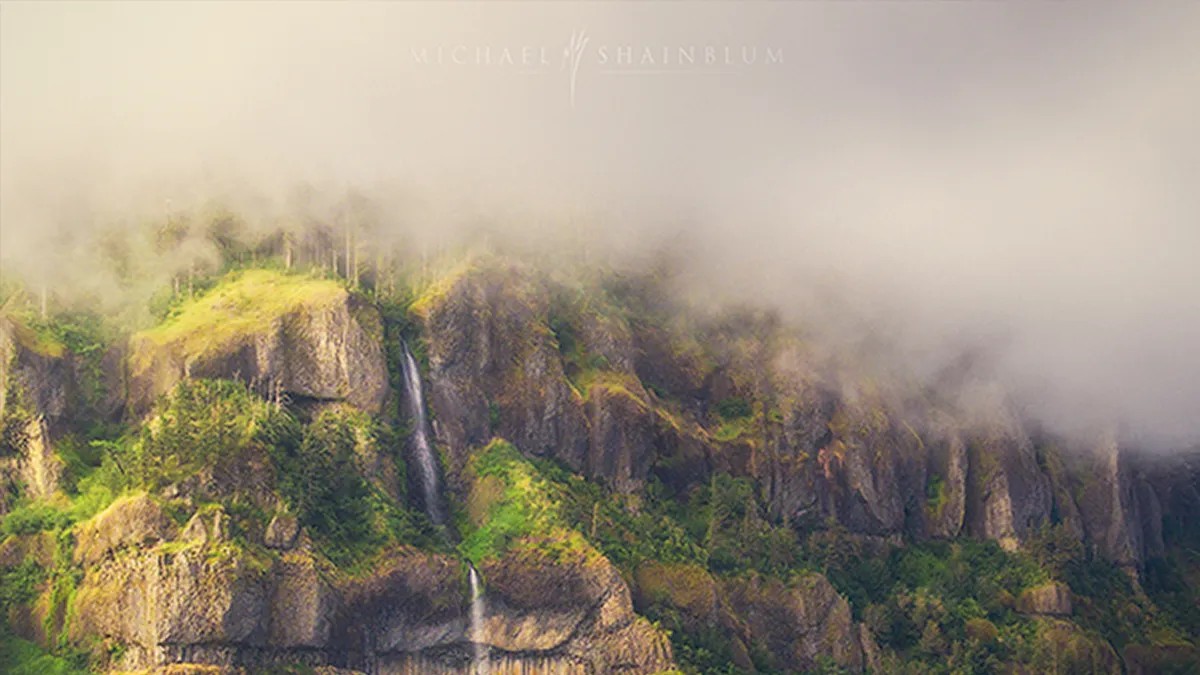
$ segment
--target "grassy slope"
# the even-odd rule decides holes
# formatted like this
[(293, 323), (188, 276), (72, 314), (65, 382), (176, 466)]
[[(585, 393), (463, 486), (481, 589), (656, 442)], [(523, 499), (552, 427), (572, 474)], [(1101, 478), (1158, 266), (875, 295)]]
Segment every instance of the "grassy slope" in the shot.
[[(318, 309), (334, 305), (346, 298), (347, 292), (341, 282), (283, 273), (278, 271), (259, 269), (230, 273), (208, 292), (179, 306), (159, 325), (136, 334), (134, 340), (145, 339), (157, 345), (178, 345), (185, 356), (197, 355), (217, 345), (227, 344), (239, 338), (268, 330), (273, 322), (291, 313), (304, 308)], [(138, 359), (135, 354), (135, 372)]]
[(513, 547), (535, 548), (549, 554), (555, 559), (596, 560), (599, 554), (580, 533), (569, 526), (562, 513), (560, 500), (554, 485), (543, 477), (540, 471), (513, 446), (503, 440), (494, 440), (473, 457), (469, 469), (473, 479), (473, 486), (468, 501), (468, 518), (462, 529), (466, 535), (458, 548), (461, 554), (473, 563), (502, 555)]

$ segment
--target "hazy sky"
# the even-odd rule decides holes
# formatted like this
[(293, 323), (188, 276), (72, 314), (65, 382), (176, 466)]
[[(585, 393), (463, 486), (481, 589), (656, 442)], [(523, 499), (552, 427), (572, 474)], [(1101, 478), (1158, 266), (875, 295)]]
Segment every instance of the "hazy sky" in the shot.
[(1200, 5), (1194, 3), (811, 2), (762, 4), (338, 3), (0, 3), (0, 7), (0, 263), (31, 276), (62, 273), (62, 233), (83, 230), (94, 220), (202, 198), (210, 191), (236, 189), (276, 199), (299, 180), (337, 186), (405, 185), (410, 209), (396, 224), (428, 235), (479, 212), (526, 237), (587, 215), (599, 243), (635, 250), (668, 242), (685, 247), (698, 277), (734, 298), (755, 297), (797, 317), (835, 324), (814, 302), (833, 292), (862, 315), (893, 326), (917, 363), (946, 344), (983, 335), (1003, 345), (1004, 374), (1061, 418), (1118, 415), (1144, 431), (1200, 435)]

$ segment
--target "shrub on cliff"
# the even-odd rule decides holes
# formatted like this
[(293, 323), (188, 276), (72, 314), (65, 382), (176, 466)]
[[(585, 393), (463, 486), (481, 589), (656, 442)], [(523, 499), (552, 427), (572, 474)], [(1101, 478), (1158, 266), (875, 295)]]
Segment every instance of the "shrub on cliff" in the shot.
[(368, 548), (380, 545), (381, 538), (372, 521), (368, 486), (355, 468), (356, 420), (334, 411), (324, 411), (298, 434), (293, 429), (272, 446), (272, 456), (278, 469), (279, 488), (297, 514), (301, 523), (319, 540), (331, 543), (332, 557), (344, 560), (351, 557), (347, 548)]
[(183, 481), (205, 469), (218, 469), (235, 464), (249, 452), (264, 447), (256, 433), (271, 415), (281, 414), (237, 382), (218, 380), (184, 380), (166, 397), (160, 401), (157, 413), (142, 429), (139, 439), (133, 446), (131, 469), (137, 483), (152, 489)]
[(387, 543), (406, 543), (432, 547), (437, 542), (431, 525), (420, 515), (392, 501), (372, 486), (360, 472), (355, 460), (358, 447), (367, 437), (376, 434), (376, 423), (363, 412), (343, 407), (325, 409), (307, 426), (301, 427), (295, 419), (285, 415), (273, 415), (261, 426), (260, 437), (268, 444), (276, 473), (278, 488), (299, 520), (313, 536), (324, 553), (336, 564), (342, 566), (355, 565)]
[(383, 495), (366, 480), (355, 460), (360, 445), (376, 436), (377, 424), (368, 414), (348, 407), (332, 407), (321, 412), (306, 426), (286, 411), (258, 397), (239, 382), (227, 380), (183, 380), (163, 399), (134, 442), (125, 451), (134, 485), (153, 491), (173, 484), (202, 500), (226, 501), (245, 497), (270, 499), (278, 491), (327, 556), (338, 565), (353, 565), (389, 542), (431, 545), (434, 539), (427, 525), (415, 514)]

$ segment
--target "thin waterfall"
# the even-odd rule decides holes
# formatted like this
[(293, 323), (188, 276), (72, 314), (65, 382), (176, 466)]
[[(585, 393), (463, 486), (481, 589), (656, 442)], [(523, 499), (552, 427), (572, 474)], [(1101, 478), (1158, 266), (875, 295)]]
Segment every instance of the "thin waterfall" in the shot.
[(405, 391), (406, 411), (414, 427), (412, 438), (412, 451), (417, 460), (414, 468), (417, 472), (426, 514), (436, 526), (443, 526), (447, 523), (441, 501), (441, 493), (439, 482), (438, 464), (432, 444), (428, 418), (427, 419), (421, 376), (415, 360), (406, 343), (402, 343), (404, 351), (403, 373), (405, 382)]
[(484, 634), (485, 630), (484, 623), (485, 606), (483, 596), (483, 591), (479, 576), (474, 566), (469, 564), (469, 576), (471, 599), (469, 633), (469, 638), (473, 646), (473, 675), (487, 675), (489, 671), (488, 650)]

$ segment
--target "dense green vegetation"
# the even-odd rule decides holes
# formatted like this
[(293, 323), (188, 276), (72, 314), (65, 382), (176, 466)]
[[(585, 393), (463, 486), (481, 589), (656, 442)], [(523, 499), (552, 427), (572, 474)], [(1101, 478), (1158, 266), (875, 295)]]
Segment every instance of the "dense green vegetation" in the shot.
[[(390, 499), (364, 477), (357, 464), (362, 454), (379, 452), (394, 464), (397, 445), (388, 428), (361, 412), (345, 407), (326, 408), (306, 425), (282, 408), (261, 399), (241, 384), (230, 381), (189, 380), (181, 383), (163, 402), (136, 442), (127, 447), (136, 487), (152, 489), (163, 485), (199, 479), (195, 494), (238, 510), (236, 502), (274, 485), (329, 559), (342, 567), (361, 563), (390, 543), (432, 544), (437, 540), (425, 518)], [(254, 467), (268, 458), (272, 475), (260, 477), (266, 484), (254, 483)], [(246, 530), (266, 525), (261, 522), (246, 525)], [(270, 514), (256, 514), (260, 520)]]
[[(667, 495), (662, 487), (653, 484), (644, 496), (618, 495), (552, 461), (527, 459), (509, 444), (497, 440), (479, 452), (471, 461), (476, 483), (467, 509), (487, 511), (481, 526), (468, 529), (460, 549), (473, 562), (503, 552), (508, 546), (535, 532), (561, 532), (565, 526), (584, 536), (630, 577), (644, 563), (671, 563), (723, 578), (758, 572), (785, 578), (803, 569), (845, 569), (835, 581), (843, 592), (854, 590), (861, 596), (860, 611), (875, 602), (891, 611), (900, 632), (911, 629), (913, 604), (904, 594), (910, 588), (947, 590), (955, 581), (947, 566), (935, 565), (939, 551), (899, 548), (896, 561), (865, 554), (850, 536), (832, 534), (803, 545), (790, 528), (770, 524), (762, 515), (752, 482), (720, 474), (679, 501)], [(651, 603), (641, 609), (670, 630), (677, 657), (686, 672), (738, 672), (731, 666), (729, 637), (716, 626), (699, 626), (685, 620), (670, 603)], [(1035, 565), (1011, 558), (992, 544), (969, 544), (968, 552), (953, 564), (959, 575), (974, 562), (990, 564), (998, 583), (1019, 592), (1032, 579), (1039, 579)], [(940, 617), (953, 635), (962, 635), (966, 621), (986, 616), (971, 604), (993, 588), (954, 587), (955, 610)], [(907, 633), (896, 640), (896, 648), (908, 649)], [(893, 576), (891, 570), (899, 561), (902, 576)], [(1010, 611), (1004, 617), (1016, 620)]]
[(355, 462), (361, 447), (384, 449), (390, 463), (401, 463), (395, 455), (397, 444), (387, 435), (387, 429), (363, 413), (346, 408), (325, 409), (303, 429), (292, 417), (279, 413), (264, 432), (277, 473), (279, 489), (306, 528), (322, 544), (322, 549), (334, 564), (350, 566), (363, 561), (389, 544), (404, 543), (433, 546), (440, 540), (424, 516), (390, 499), (363, 477)]
[(0, 671), (10, 675), (80, 675), (90, 672), (85, 656), (77, 653), (64, 656), (48, 653), (33, 643), (8, 634), (0, 633)]
[[(668, 564), (671, 571), (668, 595), (649, 599), (638, 609), (670, 631), (677, 658), (686, 673), (736, 673), (728, 631), (688, 619), (673, 596), (716, 580), (760, 573), (785, 580), (805, 570), (822, 571), (849, 601), (856, 620), (865, 621), (889, 656), (888, 667), (896, 672), (993, 673), (1019, 663), (1035, 670), (1085, 668), (1105, 643), (1119, 649), (1129, 642), (1153, 638), (1164, 644), (1186, 644), (1189, 590), (1167, 569), (1156, 572), (1164, 581), (1149, 581), (1147, 590), (1166, 605), (1181, 608), (1157, 613), (1150, 598), (1138, 598), (1125, 574), (1109, 562), (1088, 557), (1079, 545), (1065, 546), (1061, 531), (1049, 529), (1024, 552), (1010, 554), (991, 541), (937, 541), (903, 546), (869, 545), (836, 527), (814, 531), (801, 541), (793, 529), (768, 522), (751, 482), (719, 473), (687, 495), (668, 495), (663, 487), (653, 482), (643, 495), (618, 495), (552, 461), (525, 458), (509, 444), (496, 440), (472, 459), (475, 487), (468, 510), (483, 508), (487, 514), (479, 527), (468, 526), (460, 550), (474, 562), (496, 554), (535, 532), (577, 532), (632, 578), (643, 564)], [(1056, 578), (1067, 582), (1077, 597), (1079, 633), (1065, 633), (1042, 620), (1016, 612), (1017, 599), (1026, 591)], [(771, 672), (760, 645), (750, 645), (749, 657), (760, 672)], [(1163, 595), (1154, 584), (1162, 584), (1181, 596)], [(663, 567), (653, 573), (661, 581)], [(837, 672), (831, 664), (822, 672)]]
[(628, 571), (647, 559), (704, 564), (708, 553), (693, 541), (681, 525), (663, 508), (657, 499), (618, 495), (550, 461), (540, 460), (535, 464), (557, 494), (566, 520), (581, 531), (617, 566)]
[(61, 657), (48, 653), (34, 644), (14, 636), (9, 628), (7, 619), (11, 609), (21, 605), (29, 605), (37, 596), (40, 588), (47, 580), (50, 573), (33, 560), (26, 560), (14, 567), (0, 570), (0, 672), (39, 675), (46, 673), (63, 675), (86, 672), (86, 659), (76, 652), (66, 649), (60, 649)]
[(833, 583), (846, 591), (854, 609), (868, 622), (880, 643), (895, 650), (911, 662), (920, 662), (928, 672), (991, 672), (1007, 661), (1022, 661), (1034, 631), (1033, 625), (1014, 611), (1013, 602), (1024, 590), (1047, 580), (1044, 571), (1028, 557), (1002, 551), (994, 542), (961, 541), (956, 543), (940, 542), (894, 549), (885, 554), (866, 555), (854, 545), (821, 543), (825, 568)]
[[(277, 422), (271, 418), (279, 411), (248, 391), (239, 383), (228, 381), (184, 380), (161, 403), (134, 443), (128, 446), (129, 469), (133, 483), (152, 490), (193, 479), (205, 471), (230, 472), (229, 479), (237, 479), (236, 474), (253, 455), (265, 449), (260, 430), (268, 429)], [(223, 486), (231, 481), (214, 478), (206, 482)]]
[(559, 492), (513, 445), (501, 440), (495, 440), (472, 456), (469, 469), (474, 477), (474, 486), (468, 499), (466, 521), (460, 525), (464, 535), (458, 551), (474, 564), (501, 555), (514, 546), (536, 549), (547, 554), (553, 559), (585, 559), (595, 553), (578, 532), (569, 528), (563, 517)]
[(0, 572), (0, 610), (7, 614), (8, 609), (14, 606), (27, 603), (36, 597), (38, 585), (45, 580), (46, 574), (45, 570), (33, 560), (26, 560), (14, 567)]
[[(346, 408), (327, 408), (306, 425), (286, 411), (252, 394), (240, 382), (191, 380), (182, 382), (158, 404), (146, 424), (114, 441), (94, 440), (103, 460), (82, 473), (63, 497), (51, 502), (20, 501), (0, 522), (0, 533), (6, 537), (48, 532), (55, 542), (52, 567), (46, 570), (30, 560), (0, 574), (0, 613), (17, 604), (28, 604), (41, 592), (48, 593), (47, 635), (61, 636), (82, 571), (71, 559), (71, 528), (99, 512), (126, 490), (148, 490), (156, 494), (167, 485), (189, 485), (194, 506), (179, 513), (180, 504), (164, 499), (163, 506), (183, 520), (195, 512), (218, 506), (231, 516), (233, 546), (250, 547), (249, 532), (262, 532), (270, 515), (254, 505), (255, 491), (277, 489), (324, 554), (333, 564), (353, 573), (390, 545), (405, 544), (437, 548), (444, 545), (424, 516), (389, 498), (363, 477), (355, 462), (362, 451), (397, 447), (389, 429), (362, 413)], [(74, 672), (87, 660), (56, 642), (56, 656), (10, 636), (4, 642), (14, 650), (4, 672)], [(265, 477), (252, 470), (265, 460), (270, 469)]]

